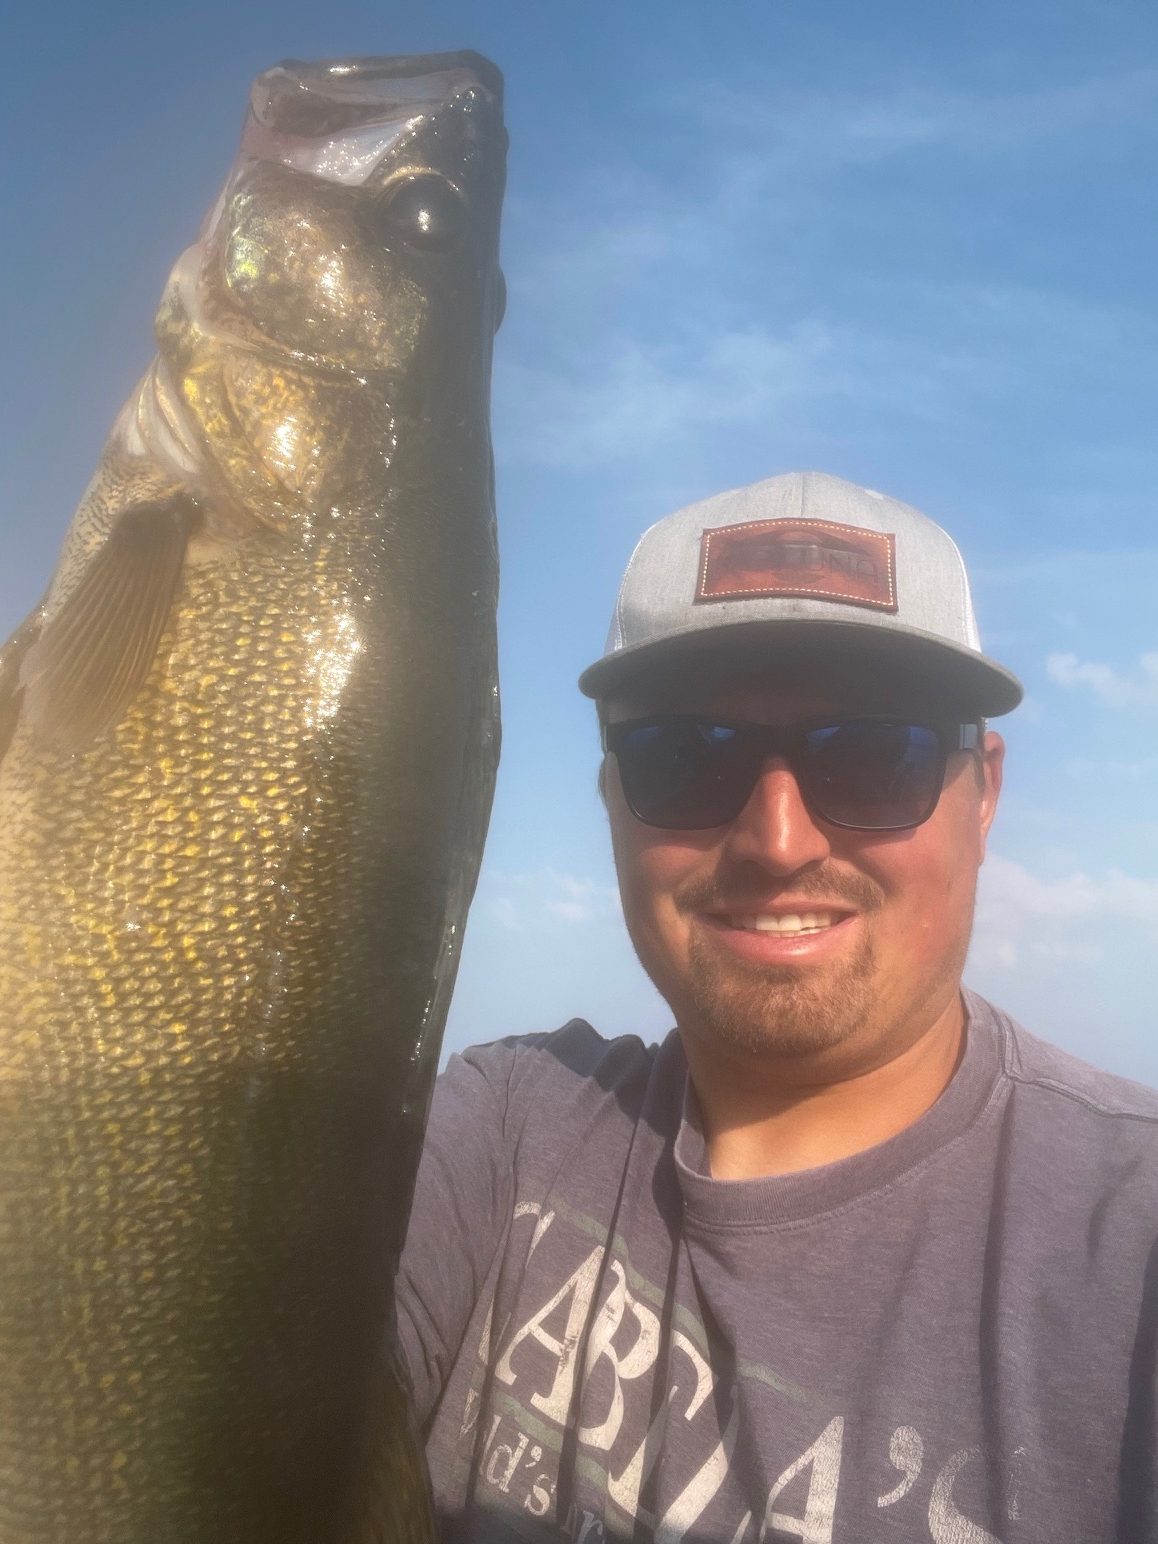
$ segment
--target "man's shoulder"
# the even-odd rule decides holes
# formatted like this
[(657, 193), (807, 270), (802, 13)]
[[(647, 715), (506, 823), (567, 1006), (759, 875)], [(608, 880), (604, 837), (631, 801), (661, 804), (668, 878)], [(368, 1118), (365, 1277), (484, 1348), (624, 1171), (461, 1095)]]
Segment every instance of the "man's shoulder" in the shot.
[(1075, 1112), (1082, 1111), (1097, 1119), (1135, 1123), (1158, 1134), (1158, 1090), (1104, 1070), (1030, 1031), (1001, 1010), (973, 996), (973, 1002), (989, 1014), (998, 1031), (1004, 1076), (1017, 1086), (1040, 1094), (1044, 1100), (1065, 1101)]
[(1074, 1197), (1116, 1195), (1138, 1223), (1146, 1219), (1151, 1227), (1158, 1218), (1158, 1090), (1097, 1068), (1076, 1055), (1028, 1031), (1003, 1012), (975, 999), (974, 1003), (996, 1032), (1005, 1094), (1007, 1159), (1017, 1154), (1052, 1192), (1067, 1191)]
[(509, 1135), (517, 1135), (528, 1122), (586, 1124), (598, 1108), (609, 1108), (635, 1122), (654, 1091), (659, 1064), (672, 1058), (663, 1054), (669, 1045), (646, 1044), (637, 1034), (606, 1038), (584, 1020), (576, 1019), (551, 1032), (513, 1036), (467, 1048), (451, 1058), (442, 1079), (460, 1084), (482, 1082), (501, 1105)]
[(529, 1079), (565, 1082), (600, 1078), (615, 1080), (652, 1065), (660, 1047), (629, 1034), (608, 1039), (583, 1019), (575, 1018), (552, 1031), (509, 1036), (469, 1046), (449, 1058), (448, 1071), (459, 1060), (466, 1062), (493, 1083), (508, 1084)]

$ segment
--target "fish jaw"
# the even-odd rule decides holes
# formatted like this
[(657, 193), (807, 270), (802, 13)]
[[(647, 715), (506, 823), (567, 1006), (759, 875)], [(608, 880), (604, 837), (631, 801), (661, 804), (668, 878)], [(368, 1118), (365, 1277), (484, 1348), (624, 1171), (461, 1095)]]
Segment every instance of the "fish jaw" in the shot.
[[(166, 383), (164, 411), (137, 412), (131, 425), (134, 443), (152, 426), (156, 452), (184, 465), (186, 478), (222, 505), (249, 505), (266, 524), (285, 529), (322, 507), (353, 499), (389, 465), (397, 424), (443, 414), (485, 439), (492, 346), (504, 299), (496, 252), (506, 147), (499, 73), (475, 55), (422, 58), (416, 71), (399, 73), (390, 58), (359, 65), (282, 65), (260, 77), (254, 88), (238, 157), (198, 241), (175, 266), (156, 321), (161, 370), (143, 395)], [(431, 216), (445, 224), (446, 242), (429, 245)]]
[(398, 140), (418, 123), (464, 93), (483, 93), (496, 112), (502, 109), (502, 77), (490, 61), (470, 52), (400, 58), (387, 56), (315, 63), (288, 60), (259, 76), (251, 92), (248, 116), (242, 138), (241, 159), (277, 160), (297, 170), (353, 186), (365, 183)]
[[(472, 309), (481, 304), (492, 337), (498, 322), (497, 265), (498, 211), (505, 177), (506, 134), (501, 122), (501, 78), (486, 62), (470, 55), (426, 56), (429, 71), (399, 75), (387, 58), (352, 71), (340, 66), (281, 66), (261, 77), (255, 87), (238, 157), (201, 242), (205, 317), (228, 333), (319, 368), (391, 377), (396, 389), (416, 353), (427, 345), (422, 325), (435, 297), (442, 312), (457, 299)], [(422, 243), (422, 231), (390, 216), (398, 193), (421, 179), (460, 215), (452, 243), (438, 250)]]

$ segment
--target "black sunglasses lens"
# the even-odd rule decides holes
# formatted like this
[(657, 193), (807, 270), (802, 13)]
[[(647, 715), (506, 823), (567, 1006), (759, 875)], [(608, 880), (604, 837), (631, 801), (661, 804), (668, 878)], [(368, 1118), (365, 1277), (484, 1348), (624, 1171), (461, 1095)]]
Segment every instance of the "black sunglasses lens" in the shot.
[(781, 749), (780, 736), (754, 726), (736, 727), (688, 717), (612, 726), (607, 738), (619, 764), (619, 776), (629, 808), (643, 823), (670, 831), (702, 831), (734, 821), (749, 800), (766, 757), (786, 752), (809, 808), (823, 820), (857, 831), (899, 831), (923, 823), (936, 808), (945, 771), (945, 752), (936, 729), (874, 718), (847, 720), (787, 735), (787, 745)]
[(760, 763), (760, 752), (745, 754), (743, 731), (702, 721), (672, 720), (630, 725), (616, 733), (613, 742), (625, 798), (632, 811), (643, 823), (666, 829), (704, 829), (727, 823), (739, 815), (752, 791)]
[(940, 794), (944, 770), (944, 755), (937, 732), (926, 726), (876, 720), (852, 720), (807, 731), (805, 738), (807, 750), (798, 773), (803, 782), (802, 791), (817, 814), (835, 824), (865, 830), (901, 829), (922, 823), (933, 812)]
[[(937, 731), (926, 726), (875, 719), (852, 719), (788, 734), (788, 754), (804, 798), (815, 815), (836, 825), (859, 830), (898, 830), (918, 825), (930, 816), (941, 794), (946, 755)], [(708, 829), (735, 820), (751, 796), (765, 758), (780, 753), (779, 736), (757, 728), (720, 725), (703, 720), (676, 718), (611, 726), (608, 743), (616, 755), (625, 798), (636, 817), (646, 824), (672, 830)]]

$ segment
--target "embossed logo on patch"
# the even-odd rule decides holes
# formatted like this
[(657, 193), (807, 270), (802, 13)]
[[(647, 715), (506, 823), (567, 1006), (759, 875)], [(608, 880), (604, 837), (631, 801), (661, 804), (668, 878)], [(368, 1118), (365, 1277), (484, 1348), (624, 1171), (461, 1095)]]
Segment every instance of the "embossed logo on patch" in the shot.
[(697, 602), (752, 597), (811, 596), (876, 609), (897, 611), (894, 535), (822, 520), (777, 519), (708, 529), (702, 533)]

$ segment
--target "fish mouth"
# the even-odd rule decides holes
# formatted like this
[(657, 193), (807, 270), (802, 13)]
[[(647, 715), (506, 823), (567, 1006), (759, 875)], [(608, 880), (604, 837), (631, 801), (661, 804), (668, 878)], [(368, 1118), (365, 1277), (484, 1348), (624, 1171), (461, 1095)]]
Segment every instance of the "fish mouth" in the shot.
[[(196, 414), (209, 401), (213, 434), (196, 433), (204, 424), (162, 426), (177, 445), (206, 443), (213, 460), (235, 462), (243, 479), (249, 476), (254, 423), (282, 414), (286, 433), (270, 428), (256, 454), (289, 496), (320, 494), (318, 455), (308, 445), (311, 423), (371, 426), (364, 447), (391, 438), (395, 423), (433, 423), (432, 392), (447, 400), (444, 413), (459, 413), (458, 398), (475, 390), (477, 371), (489, 367), (489, 343), (497, 310), (497, 230), (506, 141), (501, 112), (502, 75), (479, 54), (461, 53), (284, 62), (256, 78), (238, 155), (195, 245), (180, 259), (170, 281), (162, 348), (183, 375), (193, 354), (205, 392), (196, 403), (171, 392)], [(428, 184), (441, 187), (450, 237), (443, 246), (413, 238), (423, 203), (394, 214), (397, 191)], [(455, 329), (477, 324), (481, 335), (473, 352), (460, 350)], [(303, 476), (284, 474), (300, 448), (307, 457)], [(442, 361), (454, 358), (457, 372), (448, 380)]]
[(489, 60), (471, 51), (412, 56), (373, 56), (311, 63), (289, 59), (258, 76), (252, 88), (250, 106), (254, 121), (271, 133), (309, 139), (345, 135), (370, 126), (404, 125), (416, 116), (446, 103), (461, 91), (481, 88), (501, 107), (503, 88), (502, 74)]
[(507, 136), (502, 124), (503, 79), (496, 66), (479, 54), (466, 51), (416, 56), (381, 56), (310, 63), (289, 59), (258, 76), (253, 85), (236, 170), (255, 160), (270, 160), (329, 181), (352, 186), (366, 183), (381, 160), (424, 121), (443, 115), (451, 106), (464, 108), (469, 123), (458, 131), (473, 139), (481, 132), (473, 120), (481, 116), (500, 154), (505, 154)]
[(351, 58), (306, 62), (291, 59), (282, 62), (266, 74), (280, 71), (294, 74), (303, 84), (314, 80), (335, 83), (351, 83), (356, 86), (413, 79), (417, 77), (463, 72), (472, 74), (496, 96), (503, 91), (502, 72), (488, 59), (473, 50), (461, 50), (416, 55), (368, 55)]

